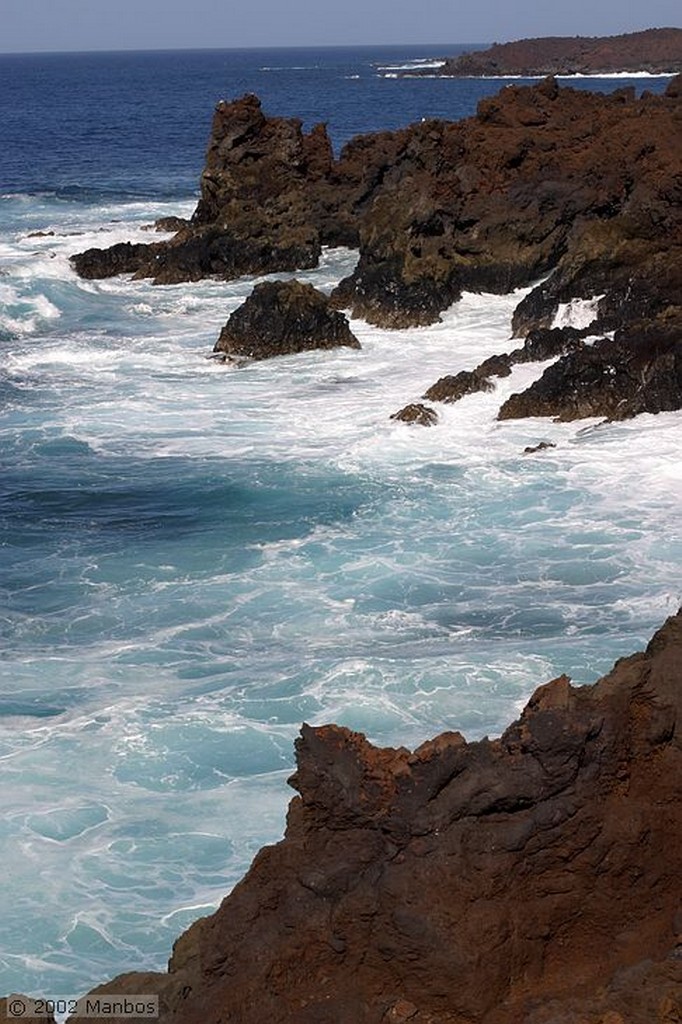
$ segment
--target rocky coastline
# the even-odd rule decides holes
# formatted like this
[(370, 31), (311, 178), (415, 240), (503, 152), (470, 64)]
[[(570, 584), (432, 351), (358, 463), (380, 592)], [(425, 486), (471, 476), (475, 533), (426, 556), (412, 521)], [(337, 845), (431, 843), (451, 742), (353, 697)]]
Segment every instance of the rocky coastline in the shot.
[[(90, 279), (128, 273), (162, 284), (210, 277), (227, 280), (246, 274), (289, 272), (317, 265), (322, 246), (346, 245), (359, 248), (358, 266), (332, 293), (330, 305), (385, 328), (407, 328), (432, 323), (466, 291), (505, 293), (520, 287), (531, 289), (516, 308), (511, 327), (513, 338), (528, 339), (532, 331), (555, 328), (560, 310), (576, 300), (593, 300), (584, 336), (606, 340), (579, 356), (570, 352), (571, 332), (564, 337), (561, 373), (554, 370), (545, 384), (554, 396), (549, 403), (538, 388), (501, 415), (618, 417), (682, 408), (682, 186), (679, 173), (682, 131), (682, 76), (675, 77), (662, 95), (635, 95), (631, 88), (601, 95), (559, 86), (552, 77), (532, 86), (511, 86), (479, 104), (476, 116), (459, 122), (426, 121), (399, 131), (356, 137), (335, 160), (324, 125), (304, 134), (300, 120), (267, 117), (254, 95), (217, 105), (196, 212), (169, 240), (92, 249), (71, 258), (77, 273)], [(471, 370), (480, 385), (510, 363), (503, 352), (495, 369)], [(289, 342), (287, 352), (314, 347), (306, 331)], [(566, 397), (578, 386), (589, 393), (589, 401), (571, 404)], [(628, 366), (611, 389), (608, 380), (615, 362)], [(603, 387), (581, 385), (584, 376), (605, 378)], [(404, 396), (412, 405), (420, 396)]]
[[(363, 735), (334, 725), (302, 729), (285, 838), (264, 850), (216, 913), (193, 924), (176, 942), (167, 973), (126, 973), (94, 993), (158, 995), (163, 1024), (629, 1024), (677, 1024), (682, 1018), (682, 739), (682, 610), (663, 625), (643, 651), (621, 660), (593, 686), (574, 688), (564, 675), (537, 690), (521, 715), (499, 738), (468, 742), (458, 732), (445, 732), (414, 750), (374, 748)], [(465, 372), (444, 375), (423, 397), (444, 404), (493, 387), (518, 362), (553, 360), (538, 382), (503, 405), (499, 416), (622, 417), (682, 408), (682, 75), (660, 97), (623, 88), (607, 96), (562, 88), (550, 77), (531, 87), (511, 87), (480, 103), (476, 116), (457, 123), (435, 121), (355, 139), (335, 158), (323, 125), (305, 133), (299, 120), (267, 117), (254, 95), (217, 106), (197, 210), (170, 240), (87, 251), (72, 258), (77, 273), (91, 279), (126, 273), (163, 283), (287, 272), (316, 265), (322, 246), (357, 246), (359, 263), (328, 299), (299, 284), (256, 290), (227, 325), (216, 348), (226, 356), (260, 358), (312, 347), (309, 315), (320, 344), (356, 345), (339, 309), (387, 328), (431, 324), (466, 290), (502, 293), (526, 287), (509, 330), (521, 343)], [(437, 414), (414, 397), (397, 418), (421, 425), (435, 425)], [(560, 326), (562, 308), (581, 302), (586, 321), (581, 327)], [(262, 352), (253, 346), (275, 320), (275, 331)]]
[[(500, 44), (496, 43), (484, 50), (465, 53), (456, 58), (449, 58), (440, 67), (429, 69), (428, 73), (450, 77), (541, 77), (549, 75), (605, 75), (622, 73), (676, 74), (682, 72), (682, 28), (655, 28), (638, 32), (606, 37), (551, 37), (529, 38)], [(421, 74), (418, 69), (410, 74)]]
[(676, 1024), (682, 1013), (682, 734), (682, 609), (661, 627), (644, 651), (622, 659), (594, 685), (574, 688), (564, 675), (537, 689), (521, 715), (498, 739), (467, 742), (458, 732), (445, 732), (414, 750), (374, 748), (362, 734), (335, 726), (303, 728), (296, 746), (297, 765), (284, 840), (259, 852), (249, 871), (213, 915), (195, 922), (175, 943), (167, 974), (129, 973), (91, 992), (112, 999), (137, 992), (157, 995), (163, 1024), (406, 1024)]

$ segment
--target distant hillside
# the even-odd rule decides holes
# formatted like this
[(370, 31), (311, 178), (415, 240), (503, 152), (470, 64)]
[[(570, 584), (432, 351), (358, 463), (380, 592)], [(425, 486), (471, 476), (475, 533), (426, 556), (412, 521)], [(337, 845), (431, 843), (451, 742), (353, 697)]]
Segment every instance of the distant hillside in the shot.
[(460, 77), (590, 74), (646, 71), (652, 73), (677, 73), (682, 71), (682, 28), (656, 28), (634, 33), (605, 37), (551, 37), (527, 39), (501, 44), (495, 44), (487, 50), (467, 53), (456, 58), (449, 58), (437, 74)]

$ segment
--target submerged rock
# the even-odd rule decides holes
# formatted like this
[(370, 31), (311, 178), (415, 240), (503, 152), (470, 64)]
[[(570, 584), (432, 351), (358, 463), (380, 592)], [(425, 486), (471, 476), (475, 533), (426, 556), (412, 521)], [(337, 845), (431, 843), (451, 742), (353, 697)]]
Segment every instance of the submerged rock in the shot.
[[(335, 726), (304, 728), (296, 745), (297, 769), (290, 781), (299, 794), (290, 804), (285, 839), (259, 853), (248, 873), (216, 913), (195, 923), (176, 943), (167, 975), (140, 975), (146, 992), (160, 991), (165, 1024), (258, 1024), (383, 1023), (405, 1019), (420, 1024), (596, 1024), (674, 1022), (682, 1004), (682, 961), (679, 957), (682, 851), (682, 611), (665, 622), (644, 651), (622, 660), (595, 685), (575, 688), (564, 675), (537, 689), (520, 717), (499, 739), (467, 743), (458, 732), (446, 732), (414, 750), (374, 748), (362, 734)], [(119, 979), (132, 992), (136, 975)]]
[(524, 447), (524, 454), (532, 454), (549, 449), (556, 448), (556, 444), (552, 442), (541, 441), (537, 445), (529, 446)]
[(331, 307), (327, 296), (310, 285), (292, 280), (284, 281), (264, 282), (256, 286), (245, 302), (232, 313), (214, 348), (214, 352), (240, 358), (263, 359), (315, 349), (329, 349), (341, 346), (359, 349), (360, 344), (352, 333), (345, 315)]

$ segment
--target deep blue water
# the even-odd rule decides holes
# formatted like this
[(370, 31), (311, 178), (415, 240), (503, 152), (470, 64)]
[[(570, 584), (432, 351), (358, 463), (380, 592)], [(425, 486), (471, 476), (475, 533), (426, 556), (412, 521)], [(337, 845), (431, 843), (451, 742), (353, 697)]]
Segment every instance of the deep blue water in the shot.
[[(669, 414), (616, 425), (495, 422), (500, 401), (540, 370), (522, 366), (492, 395), (473, 396), (444, 411), (438, 429), (413, 433), (388, 416), (439, 377), (506, 349), (515, 297), (468, 296), (432, 328), (392, 333), (353, 323), (363, 350), (307, 354), (233, 371), (206, 359), (222, 325), (254, 281), (154, 287), (144, 281), (81, 282), (70, 269), (68, 256), (84, 247), (149, 236), (142, 229), (161, 214), (192, 212), (215, 102), (251, 91), (261, 96), (266, 112), (327, 123), (336, 149), (357, 132), (402, 126), (425, 116), (462, 117), (503, 83), (386, 77), (397, 66), (457, 52), (458, 46), (0, 57), (0, 746), (0, 855), (8, 881), (0, 905), (0, 990), (69, 997), (117, 971), (163, 967), (174, 938), (195, 916), (208, 911), (243, 873), (256, 849), (281, 835), (294, 738), (301, 722), (339, 721), (385, 743), (415, 744), (443, 728), (460, 728), (473, 737), (501, 731), (535, 686), (564, 670), (583, 683), (638, 646), (679, 602), (680, 415)], [(306, 278), (327, 289), (352, 269), (355, 254), (332, 250)], [(558, 444), (545, 458), (523, 459), (523, 447), (545, 437)], [(664, 89), (666, 80), (634, 80), (638, 88)], [(576, 84), (608, 90), (623, 80)]]

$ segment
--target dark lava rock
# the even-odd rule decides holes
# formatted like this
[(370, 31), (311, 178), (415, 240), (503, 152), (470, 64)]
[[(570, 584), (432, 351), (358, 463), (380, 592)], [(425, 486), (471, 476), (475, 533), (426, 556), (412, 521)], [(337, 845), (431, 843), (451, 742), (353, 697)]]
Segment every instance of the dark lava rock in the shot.
[(558, 75), (648, 71), (652, 73), (674, 73), (682, 71), (682, 30), (678, 28), (655, 28), (638, 32), (606, 37), (547, 37), (524, 39), (501, 44), (496, 43), (488, 49), (472, 52), (447, 60), (442, 67), (435, 69), (436, 74), (453, 77)]
[[(413, 750), (374, 748), (362, 734), (335, 726), (304, 728), (296, 744), (297, 770), (289, 782), (298, 792), (289, 807), (285, 839), (259, 852), (250, 869), (216, 913), (195, 923), (175, 944), (167, 975), (140, 975), (138, 991), (162, 993), (162, 1024), (264, 1024), (379, 1024), (407, 1020), (419, 1024), (674, 1024), (682, 1004), (682, 960), (674, 956), (682, 869), (682, 611), (665, 622), (644, 651), (619, 660), (611, 672), (592, 686), (573, 687), (565, 675), (537, 689), (519, 718), (497, 739), (467, 743), (459, 733), (447, 732)], [(119, 980), (131, 992), (135, 974)]]
[(543, 441), (538, 444), (533, 446), (526, 446), (524, 449), (524, 454), (532, 454), (549, 449), (556, 447), (556, 443)]
[(190, 222), (184, 218), (176, 216), (168, 216), (160, 218), (155, 221), (153, 226), (156, 231), (161, 232), (173, 232), (175, 233), (188, 227)]
[(505, 354), (494, 355), (486, 359), (476, 367), (474, 372), (478, 375), (485, 377), (492, 376), (505, 377), (511, 375), (511, 367), (514, 361), (512, 354), (503, 353)]
[(655, 320), (652, 324), (645, 322), (616, 332), (614, 339), (605, 338), (568, 354), (546, 369), (541, 378), (522, 393), (512, 395), (500, 409), (499, 419), (509, 419), (530, 416), (550, 416), (563, 421), (598, 416), (613, 420), (622, 420), (644, 412), (655, 413), (682, 408), (682, 321), (665, 324)]
[(520, 304), (513, 330), (524, 337), (533, 328), (550, 327), (559, 302), (600, 295), (595, 331), (611, 331), (637, 318), (656, 317), (678, 299), (682, 247), (679, 167), (680, 83), (674, 80), (663, 95), (635, 97), (630, 89), (607, 95), (560, 87), (551, 77), (534, 86), (513, 86), (480, 102), (476, 116), (456, 123), (428, 120), (398, 131), (363, 136), (349, 142), (335, 161), (324, 125), (303, 133), (299, 119), (266, 117), (256, 96), (219, 104), (215, 112), (198, 205), (191, 222), (168, 241), (77, 255), (73, 266), (86, 277), (129, 272), (165, 283), (210, 277), (229, 278), (315, 266), (323, 244), (360, 246), (358, 266), (334, 293), (334, 304), (382, 326), (397, 327), (431, 323), (466, 290), (502, 293), (552, 275)]
[(214, 348), (214, 352), (221, 352), (234, 357), (262, 359), (314, 349), (329, 349), (341, 346), (360, 348), (360, 344), (350, 330), (346, 316), (331, 307), (327, 296), (310, 285), (293, 280), (266, 282), (256, 285), (251, 294), (243, 304), (232, 313)]
[(413, 403), (407, 405), (397, 412), (392, 414), (390, 418), (410, 424), (415, 424), (425, 426), (435, 425), (438, 420), (438, 415), (435, 410), (421, 403)]
[(135, 274), (142, 268), (147, 267), (159, 252), (160, 243), (148, 244), (123, 242), (106, 249), (92, 248), (71, 257), (71, 261), (78, 275), (85, 279), (102, 279), (123, 274)]
[(587, 331), (582, 331), (569, 327), (563, 328), (537, 328), (530, 331), (524, 343), (523, 347), (514, 351), (509, 358), (512, 363), (541, 362), (558, 357), (583, 346), (582, 336)]
[(441, 378), (427, 390), (423, 397), (428, 400), (453, 403), (467, 395), (479, 392), (488, 392), (494, 390), (494, 386), (489, 378), (475, 371), (461, 371), (455, 375), (448, 375)]

